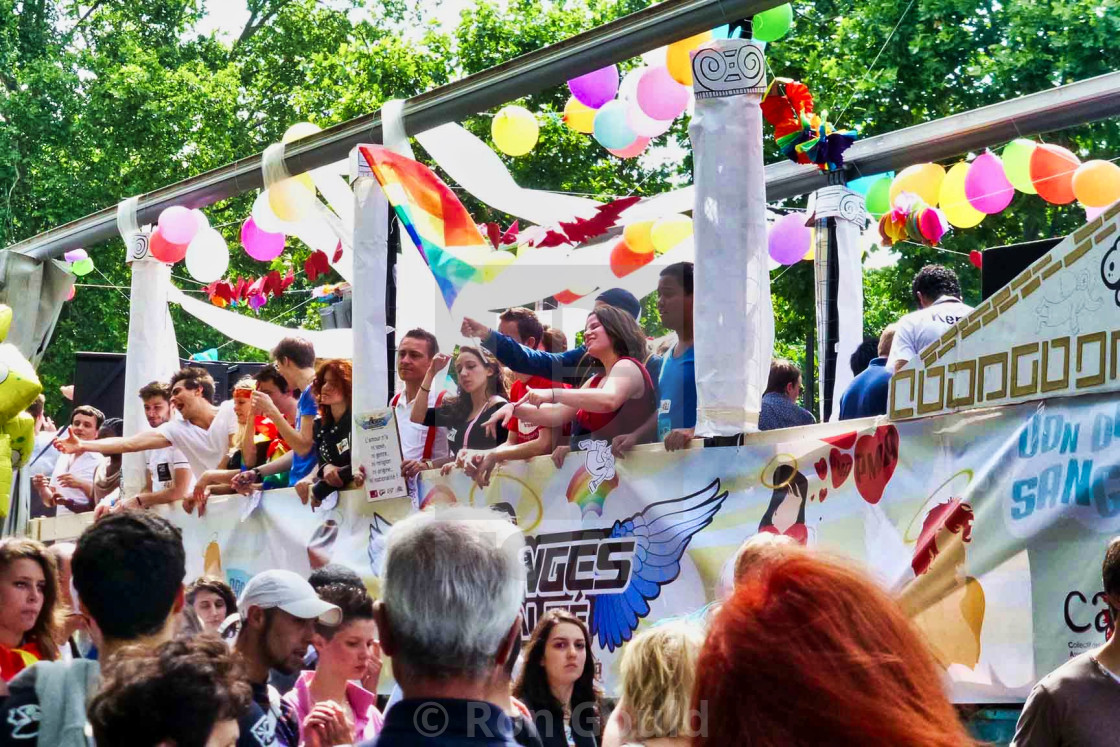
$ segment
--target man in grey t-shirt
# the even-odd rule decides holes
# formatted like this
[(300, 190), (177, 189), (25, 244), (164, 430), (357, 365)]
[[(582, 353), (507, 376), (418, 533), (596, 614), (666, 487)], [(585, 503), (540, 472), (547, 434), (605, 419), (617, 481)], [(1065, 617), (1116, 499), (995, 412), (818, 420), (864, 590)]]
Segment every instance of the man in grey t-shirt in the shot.
[[(1120, 732), (1120, 644), (1115, 633), (1103, 646), (1074, 658), (1046, 676), (1032, 689), (1019, 720), (1011, 747), (1057, 747), (1062, 746), (1093, 747), (1118, 744)], [(1120, 536), (1109, 542), (1102, 568), (1103, 586), (1113, 621), (1120, 606)]]

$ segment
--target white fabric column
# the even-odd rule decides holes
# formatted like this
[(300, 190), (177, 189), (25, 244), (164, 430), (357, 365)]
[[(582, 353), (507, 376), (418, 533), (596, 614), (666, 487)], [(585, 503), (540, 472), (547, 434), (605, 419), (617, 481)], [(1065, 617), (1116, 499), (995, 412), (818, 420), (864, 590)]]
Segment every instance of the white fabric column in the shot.
[[(352, 311), (353, 355), (353, 412), (355, 416), (386, 407), (388, 400), (386, 330), (386, 286), (388, 239), (388, 203), (382, 190), (373, 176), (360, 176), (352, 181), (355, 202), (353, 306)], [(356, 464), (368, 463), (361, 439), (354, 439), (353, 443)]]
[[(149, 234), (140, 230), (136, 223), (136, 197), (121, 203), (118, 207), (118, 227), (126, 245), (126, 257), (131, 269), (131, 284), (128, 339), (126, 359), (123, 433), (127, 437), (149, 429), (138, 394), (140, 388), (154, 380), (167, 381), (180, 366), (174, 329), (168, 308), (167, 289), (170, 283), (170, 267), (151, 257), (148, 246)], [(122, 460), (122, 493), (127, 496), (135, 495), (142, 491), (145, 481), (146, 455), (142, 452), (123, 455)]]
[[(829, 300), (827, 291), (829, 231), (834, 232), (837, 248), (838, 280), (836, 301), (839, 333), (837, 342), (832, 405), (829, 422), (839, 421), (839, 400), (853, 378), (849, 358), (861, 344), (863, 337), (862, 313), (863, 309), (861, 243), (861, 233), (868, 221), (863, 196), (842, 186), (832, 185), (812, 193), (807, 212), (807, 222), (816, 224), (815, 267), (816, 308), (817, 314), (819, 417), (824, 417), (828, 333)], [(834, 219), (832, 229), (827, 226), (829, 217)]]
[(697, 387), (697, 436), (727, 436), (757, 430), (758, 415), (769, 372), (774, 336), (768, 260), (762, 118), (759, 103), (765, 88), (765, 61), (760, 47), (746, 40), (716, 40), (699, 49), (693, 60), (694, 90), (697, 98), (690, 129), (694, 163), (695, 203), (693, 213), (695, 244), (695, 364)]

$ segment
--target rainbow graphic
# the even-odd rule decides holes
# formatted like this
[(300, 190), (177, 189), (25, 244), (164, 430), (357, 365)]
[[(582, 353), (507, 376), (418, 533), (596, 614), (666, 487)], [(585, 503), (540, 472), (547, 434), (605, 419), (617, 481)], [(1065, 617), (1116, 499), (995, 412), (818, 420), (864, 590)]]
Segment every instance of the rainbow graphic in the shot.
[(427, 167), (411, 159), (399, 155), (381, 146), (363, 145), (358, 148), (382, 188), (401, 222), (426, 261), (438, 284), (446, 305), (450, 309), (462, 288), (468, 283), (491, 278), (502, 267), (487, 259), (493, 254), (509, 255), (507, 252), (494, 252), (483, 237), (478, 227), (465, 208), (449, 187)]
[(606, 499), (614, 489), (618, 487), (619, 481), (617, 476), (601, 482), (595, 491), (590, 490), (590, 483), (592, 476), (584, 467), (580, 467), (573, 475), (567, 487), (566, 496), (569, 503), (575, 503), (580, 507), (582, 519), (586, 519), (591, 515), (601, 518), (604, 503)]

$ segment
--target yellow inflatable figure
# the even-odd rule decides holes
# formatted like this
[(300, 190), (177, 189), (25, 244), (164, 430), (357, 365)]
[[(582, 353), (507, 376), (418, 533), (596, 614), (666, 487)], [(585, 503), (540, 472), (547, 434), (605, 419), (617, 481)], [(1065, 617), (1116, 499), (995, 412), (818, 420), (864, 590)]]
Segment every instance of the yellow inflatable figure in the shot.
[(0, 343), (7, 339), (13, 315), (12, 309), (8, 306), (0, 303)]
[(5, 343), (0, 346), (0, 422), (6, 423), (27, 408), (42, 391), (42, 387), (33, 367), (14, 345)]
[(0, 517), (7, 517), (9, 510), (13, 479), (13, 471), (11, 457), (10, 437), (3, 433), (0, 437)]
[(34, 448), (35, 436), (34, 432), (35, 420), (28, 412), (22, 411), (4, 425), (3, 432), (10, 437), (11, 457), (12, 468), (17, 469), (26, 465), (30, 458)]

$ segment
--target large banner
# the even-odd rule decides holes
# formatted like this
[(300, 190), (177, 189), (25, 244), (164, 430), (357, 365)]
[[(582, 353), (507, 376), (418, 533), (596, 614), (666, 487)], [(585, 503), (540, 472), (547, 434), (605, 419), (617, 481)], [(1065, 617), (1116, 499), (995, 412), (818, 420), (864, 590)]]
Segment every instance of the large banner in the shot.
[[(864, 567), (893, 592), (924, 633), (951, 681), (955, 701), (988, 703), (1023, 699), (1036, 679), (1074, 655), (1103, 642), (1109, 622), (1101, 592), (1100, 565), (1107, 540), (1120, 529), (1120, 397), (1109, 395), (1066, 399), (896, 423), (868, 420), (761, 434), (742, 446), (668, 452), (640, 450), (617, 462), (601, 447), (570, 455), (560, 470), (548, 458), (504, 465), (484, 491), (459, 472), (445, 479), (430, 473), (421, 481), (419, 504), (423, 507), (454, 503), (492, 506), (510, 516), (526, 532), (530, 568), (524, 612), (526, 633), (546, 609), (564, 606), (588, 621), (606, 688), (614, 692), (620, 648), (638, 630), (668, 618), (691, 617), (701, 622), (730, 587), (733, 558), (741, 542), (758, 532), (781, 533), (818, 550), (846, 556)], [(369, 502), (359, 493), (347, 494), (335, 507), (314, 512), (284, 490), (257, 502), (232, 500), (214, 505), (203, 520), (176, 512), (187, 546), (190, 578), (205, 572), (225, 576), (238, 590), (253, 572), (284, 566), (304, 574), (329, 562), (344, 563), (359, 572), (376, 595), (386, 532), (417, 506), (407, 499)]]

